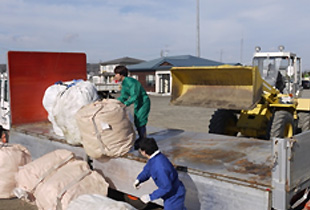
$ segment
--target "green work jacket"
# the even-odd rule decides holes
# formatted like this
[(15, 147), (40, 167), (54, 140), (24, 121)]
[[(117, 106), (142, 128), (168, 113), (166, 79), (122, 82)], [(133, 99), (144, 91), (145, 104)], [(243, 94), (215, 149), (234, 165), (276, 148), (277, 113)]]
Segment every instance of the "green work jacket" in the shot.
[(147, 124), (149, 112), (150, 110), (150, 100), (146, 92), (142, 86), (140, 82), (133, 78), (129, 77), (125, 77), (123, 81), (122, 82), (121, 94), (119, 98), (116, 98), (127, 106), (134, 104), (134, 123), (137, 128), (140, 127), (144, 126)]

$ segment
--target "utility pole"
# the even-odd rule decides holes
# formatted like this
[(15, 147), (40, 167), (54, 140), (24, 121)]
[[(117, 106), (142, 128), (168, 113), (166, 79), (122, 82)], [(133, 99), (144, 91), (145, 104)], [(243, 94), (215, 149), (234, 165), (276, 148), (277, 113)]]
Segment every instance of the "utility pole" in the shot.
[(244, 41), (242, 36), (240, 44), (240, 62), (242, 65), (243, 59), (243, 43)]
[(220, 52), (220, 62), (222, 62), (223, 53), (223, 49), (221, 49)]
[(200, 26), (199, 19), (199, 0), (197, 0), (197, 18), (196, 16), (197, 20), (196, 18), (197, 26), (197, 57), (200, 57), (200, 28), (199, 24)]

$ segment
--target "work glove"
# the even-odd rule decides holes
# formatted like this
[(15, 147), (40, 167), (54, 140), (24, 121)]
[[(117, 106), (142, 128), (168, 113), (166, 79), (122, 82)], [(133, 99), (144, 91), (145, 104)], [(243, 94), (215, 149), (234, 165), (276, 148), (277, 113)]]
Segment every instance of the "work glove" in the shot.
[(140, 181), (137, 179), (136, 179), (133, 185), (135, 189), (139, 189), (140, 187)]
[(150, 196), (147, 194), (142, 196), (141, 195), (140, 199), (143, 203), (147, 203), (151, 201)]

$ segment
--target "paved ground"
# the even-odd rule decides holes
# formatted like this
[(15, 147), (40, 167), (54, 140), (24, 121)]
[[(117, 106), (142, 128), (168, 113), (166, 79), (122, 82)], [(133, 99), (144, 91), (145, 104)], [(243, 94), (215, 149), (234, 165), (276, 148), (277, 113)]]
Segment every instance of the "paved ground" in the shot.
[(306, 98), (310, 98), (310, 89), (307, 89), (303, 91), (302, 97)]
[(208, 132), (208, 127), (209, 121), (214, 109), (201, 108), (197, 107), (193, 108), (194, 107), (186, 107), (170, 105), (170, 96), (150, 96), (151, 100), (151, 110), (148, 125), (150, 126), (167, 128), (182, 129), (188, 131), (204, 132)]

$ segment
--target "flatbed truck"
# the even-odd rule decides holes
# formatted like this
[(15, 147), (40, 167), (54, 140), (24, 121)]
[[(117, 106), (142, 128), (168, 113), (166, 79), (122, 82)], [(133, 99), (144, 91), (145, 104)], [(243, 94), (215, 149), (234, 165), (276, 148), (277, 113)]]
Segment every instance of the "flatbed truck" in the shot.
[[(168, 157), (178, 170), (180, 178), (183, 182), (187, 191), (185, 203), (186, 207), (191, 210), (204, 209), (212, 210), (219, 209), (250, 209), (254, 210), (285, 209), (300, 209), (308, 198), (307, 190), (310, 185), (310, 140), (310, 132), (304, 132), (289, 138), (274, 138), (270, 141), (251, 138), (192, 132), (175, 129), (148, 127), (148, 136), (155, 138), (162, 152)], [(79, 157), (89, 161), (83, 147), (70, 145), (61, 137), (54, 134), (51, 123), (47, 121), (47, 114), (42, 105), (42, 99), (46, 88), (58, 80), (86, 79), (86, 55), (82, 53), (28, 52), (11, 51), (8, 54), (8, 66), (11, 116), (11, 125), (9, 142), (22, 144), (28, 148), (34, 159), (57, 149), (67, 149), (74, 152)], [(152, 181), (144, 183), (139, 190), (134, 189), (132, 185), (138, 173), (142, 170), (146, 160), (136, 150), (131, 150), (127, 155), (117, 158), (103, 158), (90, 161), (93, 169), (101, 173), (109, 184), (111, 188), (131, 195), (138, 196), (151, 192), (157, 188)], [(157, 199), (156, 203), (162, 205), (162, 201)]]

